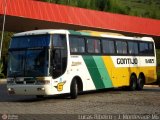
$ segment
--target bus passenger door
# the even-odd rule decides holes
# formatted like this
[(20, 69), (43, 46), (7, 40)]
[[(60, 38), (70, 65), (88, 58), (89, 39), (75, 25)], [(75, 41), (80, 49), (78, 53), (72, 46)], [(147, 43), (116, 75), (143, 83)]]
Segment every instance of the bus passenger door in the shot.
[(63, 74), (64, 74), (65, 71), (67, 67), (67, 54), (66, 35), (53, 35), (53, 40), (52, 45), (53, 43), (52, 47), (50, 61), (50, 73), (54, 79), (59, 77)]
[(56, 78), (60, 76), (65, 72), (67, 64), (67, 55), (66, 57), (67, 53), (66, 55), (66, 50), (60, 49), (54, 49), (52, 52), (52, 60), (51, 58), (52, 62), (51, 66), (52, 68), (52, 74), (53, 78)]

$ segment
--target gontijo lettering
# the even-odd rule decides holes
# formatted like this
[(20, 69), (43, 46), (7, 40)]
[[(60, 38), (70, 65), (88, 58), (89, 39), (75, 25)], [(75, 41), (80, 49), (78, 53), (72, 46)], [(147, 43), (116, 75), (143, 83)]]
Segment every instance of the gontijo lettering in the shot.
[(136, 58), (117, 58), (117, 64), (138, 64), (138, 59)]

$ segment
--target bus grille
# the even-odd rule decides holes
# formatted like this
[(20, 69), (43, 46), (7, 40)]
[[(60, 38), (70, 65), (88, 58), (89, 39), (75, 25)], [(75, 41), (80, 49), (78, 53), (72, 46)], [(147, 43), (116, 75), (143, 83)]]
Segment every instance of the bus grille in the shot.
[(24, 78), (24, 81), (20, 81), (16, 80), (15, 83), (18, 84), (35, 84), (36, 80), (32, 78)]

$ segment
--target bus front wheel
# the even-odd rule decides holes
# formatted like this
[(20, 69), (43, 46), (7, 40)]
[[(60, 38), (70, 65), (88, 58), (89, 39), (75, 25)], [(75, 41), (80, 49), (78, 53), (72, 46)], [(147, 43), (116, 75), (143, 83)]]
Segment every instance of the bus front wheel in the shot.
[(129, 90), (134, 91), (136, 89), (137, 85), (137, 77), (135, 75), (131, 75), (130, 80)]
[(76, 79), (73, 79), (71, 86), (71, 88), (70, 95), (72, 99), (76, 99), (78, 95), (78, 85)]

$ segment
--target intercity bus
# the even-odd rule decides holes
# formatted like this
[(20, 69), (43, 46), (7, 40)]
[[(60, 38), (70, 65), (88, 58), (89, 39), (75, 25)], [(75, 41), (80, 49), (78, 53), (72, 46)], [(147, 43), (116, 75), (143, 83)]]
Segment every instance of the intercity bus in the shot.
[(9, 49), (9, 53), (7, 85), (8, 91), (9, 94), (24, 95), (36, 95), (37, 97), (41, 97), (45, 95), (52, 95), (69, 93), (71, 98), (76, 98), (79, 92), (110, 88), (126, 87), (129, 90), (142, 90), (144, 85), (155, 82), (157, 78), (156, 71), (156, 60), (155, 45), (153, 39), (149, 37), (129, 37), (117, 34), (112, 34), (100, 32), (90, 31), (57, 30), (50, 30), (37, 30), (19, 33), (15, 34), (12, 38)]

